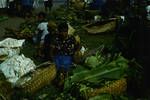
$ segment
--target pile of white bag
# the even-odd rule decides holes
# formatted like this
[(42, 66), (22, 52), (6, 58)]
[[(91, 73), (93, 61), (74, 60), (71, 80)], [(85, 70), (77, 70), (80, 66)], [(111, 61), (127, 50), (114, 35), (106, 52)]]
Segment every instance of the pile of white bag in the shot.
[(0, 69), (4, 74), (5, 76), (8, 80), (10, 82), (14, 84), (15, 84), (18, 79), (22, 76), (30, 71), (35, 69), (36, 66), (31, 59), (27, 58), (22, 54), (23, 55), (16, 55), (12, 57), (11, 58), (6, 60), (2, 63), (0, 65)]
[(0, 56), (2, 55), (6, 55), (8, 56), (7, 59), (3, 61), (0, 65), (0, 71), (5, 75), (6, 79), (14, 85), (15, 85), (16, 81), (21, 77), (27, 73), (35, 69), (36, 65), (34, 63), (30, 58), (26, 58), (23, 54), (20, 54), (20, 47), (22, 47), (22, 46), (25, 41), (23, 38), (23, 40), (19, 40), (10, 38), (8, 38), (2, 41), (0, 41)]
[(20, 40), (9, 38), (6, 39), (2, 41), (0, 41), (0, 57), (3, 56), (8, 56), (5, 58), (9, 58), (15, 55), (18, 55), (20, 52), (20, 47), (22, 47), (22, 46), (25, 41), (24, 39)]
[(6, 58), (9, 58), (20, 53), (20, 48), (0, 48), (0, 56), (6, 56)]
[(6, 40), (0, 41), (0, 47), (2, 47), (6, 48), (4, 47), (9, 48), (22, 47), (22, 46), (25, 41), (25, 39), (17, 40), (18, 39), (9, 38), (4, 39)]

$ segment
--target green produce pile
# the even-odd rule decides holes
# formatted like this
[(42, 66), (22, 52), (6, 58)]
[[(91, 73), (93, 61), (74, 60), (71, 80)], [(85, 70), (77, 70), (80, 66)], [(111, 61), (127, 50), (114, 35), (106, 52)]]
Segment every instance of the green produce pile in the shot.
[(19, 29), (15, 29), (5, 28), (6, 32), (5, 33), (5, 37), (10, 37), (20, 39), (26, 39), (30, 40), (33, 36), (35, 32), (37, 24), (36, 22), (29, 22), (25, 21), (24, 23), (20, 24), (20, 25)]
[[(73, 98), (88, 99), (93, 98), (96, 96), (100, 96), (104, 94), (119, 96), (124, 94), (126, 92), (127, 84), (126, 78), (127, 74), (128, 64), (128, 60), (119, 54), (112, 55), (110, 54), (105, 54), (105, 55), (100, 52), (90, 56), (85, 59), (85, 63), (81, 65), (76, 65), (76, 68), (71, 71), (65, 80), (63, 96), (61, 96), (61, 99), (65, 100), (66, 97), (65, 94), (70, 94), (72, 97)], [(90, 99), (93, 100), (95, 99)], [(107, 99), (110, 100), (112, 99)]]
[(22, 23), (20, 26), (20, 36), (22, 33), (22, 37), (28, 38), (32, 38), (35, 32), (37, 24), (36, 22), (24, 22), (26, 23)]

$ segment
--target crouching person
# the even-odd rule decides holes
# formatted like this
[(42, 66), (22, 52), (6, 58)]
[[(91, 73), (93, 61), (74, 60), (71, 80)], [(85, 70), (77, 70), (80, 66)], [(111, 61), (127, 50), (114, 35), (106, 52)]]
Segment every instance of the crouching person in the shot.
[(35, 36), (33, 37), (33, 41), (36, 45), (37, 52), (36, 56), (42, 58), (44, 57), (43, 50), (44, 41), (45, 37), (48, 33), (48, 26), (47, 28), (48, 23), (46, 19), (46, 14), (44, 12), (40, 12), (38, 15), (38, 21), (41, 23), (38, 24)]

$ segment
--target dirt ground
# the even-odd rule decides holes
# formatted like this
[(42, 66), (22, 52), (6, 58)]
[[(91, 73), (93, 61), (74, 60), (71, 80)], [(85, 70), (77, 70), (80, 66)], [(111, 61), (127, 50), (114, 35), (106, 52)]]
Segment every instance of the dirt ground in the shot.
[[(4, 35), (5, 31), (5, 28), (8, 27), (13, 29), (17, 29), (22, 22), (24, 22), (24, 19), (20, 17), (8, 17), (8, 20), (1, 21), (0, 24), (0, 41)], [(65, 0), (55, 0), (53, 4), (52, 10), (56, 9), (56, 8), (60, 6), (58, 5), (61, 5), (65, 3)], [(44, 11), (44, 6), (41, 6), (41, 7), (34, 9), (34, 13), (37, 13), (41, 11)], [(0, 16), (4, 16), (2, 15), (0, 14)], [(40, 5), (42, 5), (41, 3)]]
[(24, 22), (24, 19), (23, 18), (15, 17), (8, 17), (8, 19), (1, 22), (0, 23), (0, 38), (1, 40), (4, 35), (5, 31), (5, 29), (6, 27), (14, 29), (17, 29), (22, 22)]

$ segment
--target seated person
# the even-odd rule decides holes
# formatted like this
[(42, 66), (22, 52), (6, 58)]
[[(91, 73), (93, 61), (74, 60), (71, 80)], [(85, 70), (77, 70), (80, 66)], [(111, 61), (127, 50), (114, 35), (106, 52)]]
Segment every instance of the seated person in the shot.
[(73, 58), (73, 56), (76, 50), (78, 50), (79, 46), (79, 45), (78, 41), (77, 43), (75, 37), (72, 35), (68, 35), (68, 24), (65, 22), (58, 25), (58, 35), (56, 37), (54, 44), (54, 49), (53, 53), (55, 54), (54, 57), (54, 61), (56, 64), (58, 70), (62, 70), (66, 72), (70, 69), (72, 64)]

